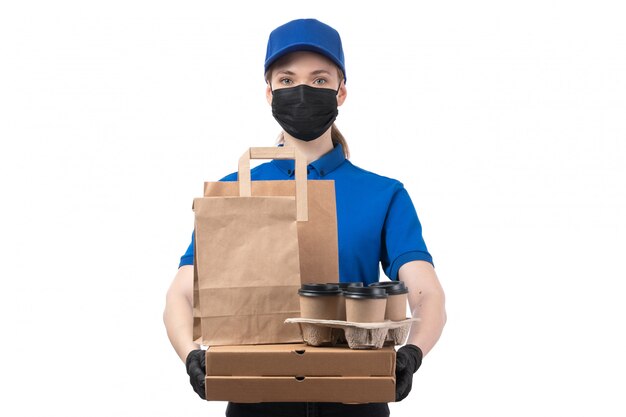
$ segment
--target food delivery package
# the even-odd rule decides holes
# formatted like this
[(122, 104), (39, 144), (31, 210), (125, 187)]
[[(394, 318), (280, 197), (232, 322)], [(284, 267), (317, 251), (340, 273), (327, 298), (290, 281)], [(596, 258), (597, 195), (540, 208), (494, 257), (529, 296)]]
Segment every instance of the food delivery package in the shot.
[[(338, 248), (334, 180), (307, 180), (306, 158), (293, 147), (248, 148), (239, 161), (237, 182), (206, 182), (203, 197), (194, 199), (193, 208), (195, 217), (194, 290), (194, 339), (206, 346), (289, 343), (303, 341), (299, 327), (284, 323), (286, 318), (299, 317), (298, 289), (302, 282), (338, 282)], [(250, 159), (293, 159), (295, 163), (295, 180), (251, 181)]]
[(209, 347), (206, 353), (206, 400), (241, 402), (337, 402), (351, 403), (390, 402), (395, 401), (395, 373), (396, 353), (392, 345), (374, 350), (354, 350), (347, 347), (315, 347), (304, 344), (277, 344), (273, 345), (222, 346)]

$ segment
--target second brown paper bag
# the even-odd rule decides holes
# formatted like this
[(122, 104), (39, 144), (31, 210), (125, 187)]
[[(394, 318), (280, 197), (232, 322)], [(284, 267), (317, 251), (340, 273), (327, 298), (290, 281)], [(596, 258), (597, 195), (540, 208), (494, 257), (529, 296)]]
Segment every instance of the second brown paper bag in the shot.
[[(283, 323), (285, 318), (299, 316), (299, 305), (297, 291), (301, 282), (338, 282), (337, 232), (334, 182), (326, 180), (306, 181), (306, 160), (292, 148), (250, 148), (239, 161), (238, 182), (205, 182), (204, 198), (194, 199), (194, 211), (196, 215), (195, 236), (194, 313), (194, 337), (206, 345), (281, 343), (302, 341), (298, 327)], [(250, 181), (250, 159), (296, 159), (296, 181)]]

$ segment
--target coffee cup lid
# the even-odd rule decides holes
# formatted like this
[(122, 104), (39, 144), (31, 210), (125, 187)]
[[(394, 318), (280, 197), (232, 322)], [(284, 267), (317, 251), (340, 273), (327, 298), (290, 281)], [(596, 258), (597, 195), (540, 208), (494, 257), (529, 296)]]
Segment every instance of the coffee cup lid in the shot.
[(340, 289), (344, 290), (349, 287), (362, 287), (364, 286), (362, 282), (338, 282), (340, 283), (335, 283), (335, 285), (338, 285)]
[(376, 282), (368, 285), (372, 287), (384, 288), (388, 295), (393, 295), (404, 294), (408, 293), (408, 289), (403, 281), (384, 281), (382, 282)]
[(348, 298), (365, 299), (372, 299), (387, 298), (387, 294), (384, 288), (382, 288), (367, 286), (369, 287), (350, 287), (346, 288), (343, 292), (344, 296)]
[(334, 283), (325, 284), (317, 283), (311, 283), (307, 284), (302, 284), (300, 289), (298, 290), (298, 294), (305, 296), (319, 296), (336, 295), (341, 294), (341, 290), (338, 284)]

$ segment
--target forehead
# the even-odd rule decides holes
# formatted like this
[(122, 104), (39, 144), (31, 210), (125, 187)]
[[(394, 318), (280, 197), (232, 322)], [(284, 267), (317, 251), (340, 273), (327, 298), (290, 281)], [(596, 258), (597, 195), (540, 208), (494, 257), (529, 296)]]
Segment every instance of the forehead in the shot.
[(307, 51), (296, 51), (288, 54), (278, 60), (272, 65), (271, 72), (274, 74), (281, 71), (287, 71), (295, 73), (310, 73), (310, 72), (323, 70), (328, 72), (332, 75), (337, 75), (338, 69), (332, 61), (320, 54)]

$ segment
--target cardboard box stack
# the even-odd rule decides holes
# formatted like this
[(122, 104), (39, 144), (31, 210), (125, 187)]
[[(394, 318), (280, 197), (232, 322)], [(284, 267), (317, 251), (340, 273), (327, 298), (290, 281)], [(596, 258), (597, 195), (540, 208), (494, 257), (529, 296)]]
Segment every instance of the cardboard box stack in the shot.
[(355, 350), (345, 347), (315, 347), (304, 344), (278, 344), (268, 345), (220, 346), (209, 348), (206, 353), (206, 400), (220, 400), (236, 402), (341, 402), (348, 403), (391, 402), (395, 400), (395, 351), (393, 346), (386, 346), (380, 349), (368, 350)]

